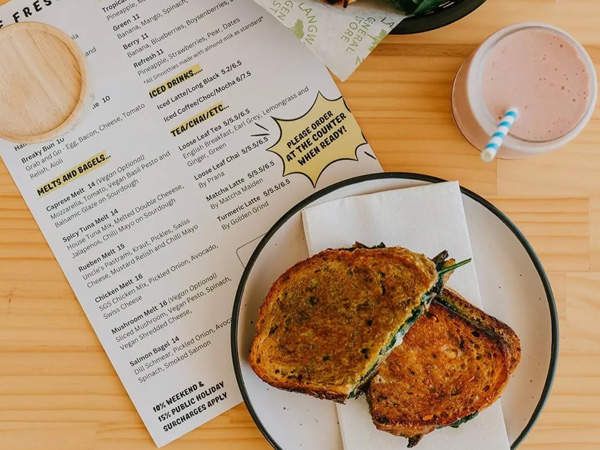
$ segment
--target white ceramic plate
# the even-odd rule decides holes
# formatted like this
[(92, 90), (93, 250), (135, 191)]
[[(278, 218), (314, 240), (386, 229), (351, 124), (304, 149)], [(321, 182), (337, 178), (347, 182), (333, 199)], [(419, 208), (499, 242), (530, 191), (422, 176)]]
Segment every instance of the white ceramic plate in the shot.
[[(510, 220), (486, 200), (463, 188), (463, 198), (481, 292), (485, 310), (511, 326), (520, 337), (522, 345), (522, 361), (501, 399), (509, 439), (512, 449), (517, 448), (534, 425), (549, 395), (556, 368), (558, 352), (558, 321), (556, 307), (551, 288), (543, 268), (533, 249), (522, 234)], [(300, 213), (307, 206), (344, 197), (444, 181), (436, 178), (408, 173), (384, 173), (355, 178), (337, 184), (316, 193), (291, 209), (262, 239), (249, 259), (238, 289), (233, 312), (232, 333), (232, 351), (237, 380), (245, 402), (258, 427), (273, 447), (279, 450), (343, 450), (336, 409), (333, 403), (275, 389), (260, 380), (251, 369), (247, 359), (255, 329), (255, 323), (260, 305), (272, 283), (289, 267), (308, 256)]]

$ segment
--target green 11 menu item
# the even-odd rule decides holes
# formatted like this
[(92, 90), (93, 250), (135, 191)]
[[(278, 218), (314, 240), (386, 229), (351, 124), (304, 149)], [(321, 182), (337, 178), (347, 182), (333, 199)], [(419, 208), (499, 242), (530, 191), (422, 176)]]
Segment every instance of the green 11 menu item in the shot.
[(88, 69), (88, 93), (80, 120), (70, 132), (50, 142), (26, 145), (0, 141), (0, 153), (64, 272), (118, 374), (156, 444), (161, 447), (241, 402), (230, 357), (229, 328), (234, 294), (244, 266), (261, 237), (286, 210), (310, 194), (341, 179), (382, 170), (355, 119), (326, 70), (295, 36), (255, 2), (236, 0), (179, 1), (125, 0), (102, 2), (74, 0), (14, 0), (0, 8), (0, 27), (27, 20), (50, 24), (67, 33), (84, 52)]

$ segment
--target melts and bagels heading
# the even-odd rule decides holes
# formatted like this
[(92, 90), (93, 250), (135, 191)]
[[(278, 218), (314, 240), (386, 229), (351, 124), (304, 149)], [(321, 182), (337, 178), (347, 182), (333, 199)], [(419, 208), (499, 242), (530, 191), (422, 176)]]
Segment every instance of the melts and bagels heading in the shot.
[(65, 185), (98, 168), (105, 164), (111, 158), (104, 151), (89, 158), (71, 169), (68, 170), (47, 183), (37, 188), (37, 193), (39, 197), (45, 196), (54, 190)]
[(367, 143), (354, 117), (341, 97), (335, 100), (328, 100), (319, 92), (314, 103), (307, 113), (301, 117), (294, 119), (283, 119), (273, 118), (279, 126), (281, 132), (279, 140), (268, 151), (274, 152), (282, 159), (284, 166), (284, 176), (295, 173), (304, 174), (316, 188), (319, 177), (329, 165), (342, 160), (358, 160), (357, 153), (358, 148)]

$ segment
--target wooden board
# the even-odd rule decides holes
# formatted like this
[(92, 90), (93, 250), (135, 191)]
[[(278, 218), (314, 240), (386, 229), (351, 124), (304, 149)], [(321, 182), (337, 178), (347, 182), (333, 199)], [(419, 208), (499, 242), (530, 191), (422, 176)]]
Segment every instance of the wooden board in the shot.
[[(557, 299), (561, 323), (561, 355), (555, 387), (541, 419), (521, 448), (525, 450), (599, 450), (600, 444), (600, 299), (600, 198), (600, 110), (586, 130), (574, 143), (556, 152), (524, 161), (500, 161), (486, 165), (455, 129), (450, 112), (450, 86), (457, 68), (470, 52), (494, 30), (518, 21), (537, 20), (549, 22), (570, 32), (586, 46), (596, 64), (600, 64), (599, 0), (490, 0), (470, 17), (439, 31), (418, 35), (387, 38), (349, 81), (339, 86), (386, 170), (415, 171), (457, 180), (491, 200), (507, 213), (530, 239), (549, 271)], [(0, 162), (0, 449), (21, 450), (150, 450), (155, 448), (26, 206), (4, 165)], [(170, 450), (208, 449), (213, 450), (270, 450), (242, 405), (169, 445)]]
[(0, 59), (2, 66), (0, 73), (0, 138), (14, 142), (27, 144), (52, 140), (65, 132), (75, 124), (83, 108), (87, 89), (87, 73), (84, 55), (71, 38), (63, 32), (49, 25), (40, 23), (19, 23), (3, 27), (0, 33)]

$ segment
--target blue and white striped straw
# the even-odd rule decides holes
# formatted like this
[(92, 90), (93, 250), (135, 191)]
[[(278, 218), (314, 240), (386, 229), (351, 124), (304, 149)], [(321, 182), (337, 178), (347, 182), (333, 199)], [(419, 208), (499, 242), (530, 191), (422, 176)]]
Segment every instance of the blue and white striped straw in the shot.
[(518, 108), (510, 108), (505, 114), (498, 126), (495, 132), (481, 154), (482, 161), (489, 162), (493, 161), (507, 136), (510, 129), (518, 117)]

